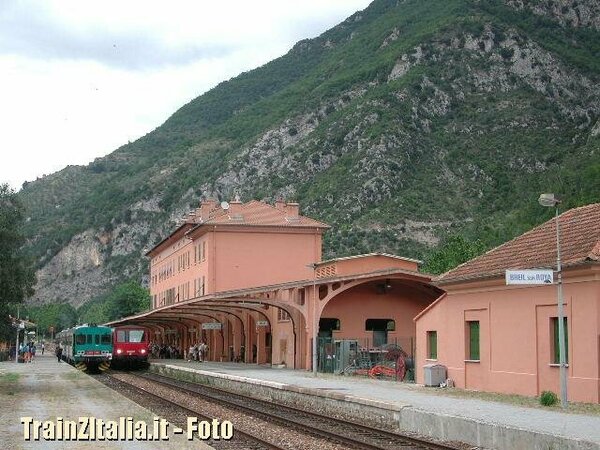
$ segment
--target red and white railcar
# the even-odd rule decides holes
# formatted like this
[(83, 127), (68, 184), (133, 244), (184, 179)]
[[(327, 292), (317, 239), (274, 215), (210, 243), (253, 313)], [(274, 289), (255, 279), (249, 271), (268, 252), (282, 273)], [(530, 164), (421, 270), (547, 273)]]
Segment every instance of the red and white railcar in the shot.
[(138, 326), (121, 326), (113, 328), (113, 367), (123, 367), (127, 368), (147, 366), (148, 362), (148, 357), (149, 333), (146, 328)]

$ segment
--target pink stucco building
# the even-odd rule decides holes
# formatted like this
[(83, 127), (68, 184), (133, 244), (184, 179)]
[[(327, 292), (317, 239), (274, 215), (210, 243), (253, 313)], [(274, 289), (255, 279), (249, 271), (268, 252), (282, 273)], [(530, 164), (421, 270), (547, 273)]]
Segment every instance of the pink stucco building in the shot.
[[(535, 396), (546, 390), (559, 392), (557, 293), (557, 285), (505, 285), (506, 269), (556, 268), (556, 227), (553, 219), (528, 232), (440, 276), (435, 283), (447, 293), (416, 315), (417, 351), (417, 381), (423, 383), (423, 364), (438, 363), (448, 367), (448, 376), (459, 388)], [(560, 217), (561, 253), (563, 265), (563, 286), (567, 335), (568, 397), (570, 401), (600, 402), (600, 203), (565, 211)]]
[(336, 340), (355, 339), (365, 352), (375, 352), (388, 343), (401, 344), (411, 355), (415, 344), (415, 325), (412, 318), (441, 295), (442, 291), (429, 283), (431, 278), (418, 271), (419, 261), (386, 254), (371, 254), (321, 261), (322, 236), (328, 225), (301, 215), (298, 204), (281, 202), (270, 205), (258, 201), (221, 203), (205, 200), (171, 234), (149, 251), (152, 311), (118, 322), (143, 324), (151, 329), (155, 340), (172, 344), (184, 350), (191, 344), (204, 339), (210, 346), (209, 359), (281, 364), (297, 368), (311, 368), (314, 337), (332, 343)]
[(236, 201), (221, 204), (214, 201), (204, 201), (194, 212), (190, 212), (181, 225), (146, 254), (150, 259), (150, 289), (154, 308), (227, 290), (247, 288), (306, 279), (312, 276), (311, 264), (321, 259), (322, 234), (329, 226), (299, 214), (299, 205), (295, 203), (276, 202), (274, 206), (257, 201), (244, 202)]

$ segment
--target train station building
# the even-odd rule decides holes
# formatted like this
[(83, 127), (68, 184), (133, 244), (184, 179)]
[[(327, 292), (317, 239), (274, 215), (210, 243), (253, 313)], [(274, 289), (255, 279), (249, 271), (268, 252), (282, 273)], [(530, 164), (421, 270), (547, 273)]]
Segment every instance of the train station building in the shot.
[(335, 341), (354, 340), (357, 351), (361, 350), (367, 358), (376, 357), (386, 345), (394, 344), (403, 348), (411, 357), (414, 353), (416, 330), (413, 318), (444, 292), (430, 283), (431, 277), (419, 272), (419, 261), (393, 255), (376, 253), (321, 261), (322, 236), (329, 226), (300, 214), (298, 203), (276, 202), (274, 206), (259, 201), (220, 203), (205, 200), (168, 236), (146, 254), (150, 259), (150, 285), (152, 308), (149, 312), (124, 319), (117, 323), (144, 325), (152, 331), (153, 342), (172, 344), (183, 350), (202, 340), (209, 345), (208, 360), (281, 365), (286, 367), (308, 369), (312, 368), (313, 340), (319, 342), (320, 365), (333, 364)]

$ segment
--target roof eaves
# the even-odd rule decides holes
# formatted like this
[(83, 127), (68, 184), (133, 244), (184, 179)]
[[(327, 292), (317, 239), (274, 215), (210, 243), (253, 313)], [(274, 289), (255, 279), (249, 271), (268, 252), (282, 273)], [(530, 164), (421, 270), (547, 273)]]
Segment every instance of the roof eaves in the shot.
[(413, 319), (414, 323), (415, 322), (421, 317), (434, 307), (436, 305), (442, 301), (447, 295), (447, 294), (448, 293), (444, 292), (416, 316)]
[[(233, 226), (256, 227), (286, 228), (301, 228), (299, 229), (316, 228), (320, 229), (323, 228), (332, 228), (328, 225), (322, 224), (318, 222), (315, 224), (267, 224), (253, 223), (230, 221), (232, 222), (212, 222), (208, 221), (198, 225), (198, 226), (202, 225), (217, 226)], [(190, 232), (196, 229), (198, 227), (194, 227)]]
[(600, 240), (599, 240), (588, 255), (587, 258), (594, 261), (600, 261)]
[[(526, 241), (528, 236), (539, 231), (543, 227), (548, 225), (555, 221), (554, 217), (550, 219), (522, 234), (517, 236), (510, 240), (500, 245), (489, 250), (483, 254), (477, 257), (463, 263), (455, 267), (440, 275), (437, 279), (443, 279), (448, 275), (467, 265), (469, 265), (476, 261), (478, 261), (487, 256), (493, 252), (496, 252), (505, 247), (512, 244), (515, 241), (522, 239)], [(571, 220), (582, 210), (588, 210), (596, 207), (600, 204), (591, 204), (570, 209), (560, 214), (559, 219), (562, 228), (564, 225), (563, 221), (567, 220)], [(600, 241), (599, 241), (589, 255), (597, 254), (600, 259)]]
[[(163, 239), (153, 247), (147, 252), (146, 251), (145, 256), (148, 256), (156, 249), (171, 238), (173, 236), (180, 230), (187, 225), (191, 225), (191, 223), (189, 222), (184, 222), (183, 224), (178, 227), (166, 237)], [(183, 235), (187, 235), (191, 230), (189, 230)]]
[(423, 261), (386, 253), (376, 252), (371, 253), (355, 255), (345, 257), (335, 258), (323, 261), (316, 263), (317, 267), (322, 265), (340, 261), (357, 259), (366, 257), (375, 256), (382, 256), (400, 260), (405, 261), (416, 263), (420, 265)]
[[(503, 277), (506, 271), (513, 269), (508, 268), (506, 269), (496, 270), (492, 272), (484, 273), (480, 275), (468, 275), (460, 277), (450, 278), (441, 278), (439, 277), (432, 280), (432, 283), (437, 286), (444, 286), (450, 284), (460, 283), (468, 281), (481, 281), (494, 278)], [(579, 258), (562, 264), (562, 269), (579, 266), (591, 263), (600, 262), (596, 260), (591, 260), (587, 258)], [(546, 267), (537, 267), (537, 269), (553, 269), (553, 266), (548, 266)], [(534, 268), (520, 268), (515, 270), (529, 270)]]

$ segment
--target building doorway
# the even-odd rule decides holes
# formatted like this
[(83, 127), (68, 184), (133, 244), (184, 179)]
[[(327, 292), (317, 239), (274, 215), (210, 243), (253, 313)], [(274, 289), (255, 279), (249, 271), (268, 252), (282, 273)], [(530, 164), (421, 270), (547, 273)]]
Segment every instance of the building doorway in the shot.
[(373, 332), (372, 339), (372, 343), (371, 347), (377, 348), (385, 346), (388, 342), (388, 331), (395, 331), (395, 321), (392, 319), (367, 319), (365, 323), (365, 330)]
[(336, 318), (321, 318), (319, 321), (319, 327), (318, 338), (333, 338), (333, 331), (340, 331), (340, 320)]

